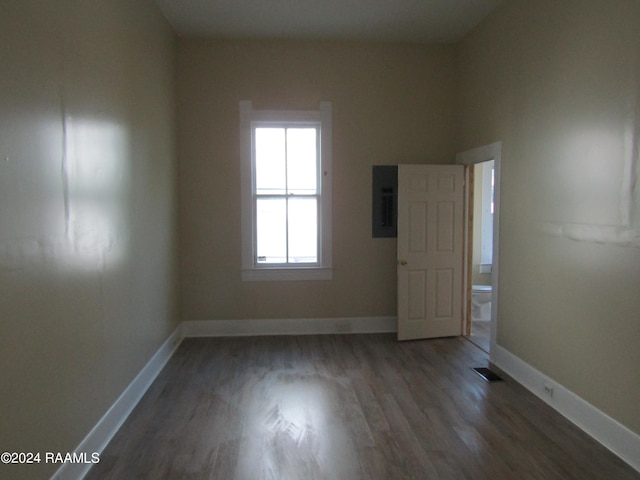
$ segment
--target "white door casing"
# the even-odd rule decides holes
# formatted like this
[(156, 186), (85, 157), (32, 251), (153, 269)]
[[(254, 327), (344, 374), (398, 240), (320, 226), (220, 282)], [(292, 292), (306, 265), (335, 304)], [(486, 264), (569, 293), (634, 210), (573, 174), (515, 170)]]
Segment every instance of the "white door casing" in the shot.
[[(493, 230), (493, 253), (492, 258), (493, 262), (491, 275), (492, 281), (491, 320), (490, 333), (490, 344), (489, 351), (490, 361), (494, 363), (494, 348), (497, 338), (499, 302), (499, 294), (498, 290), (500, 265), (499, 243), (501, 198), (500, 189), (501, 184), (502, 142), (500, 141), (472, 149), (456, 154), (456, 164), (465, 165), (473, 165), (494, 159), (494, 207)], [(466, 295), (470, 296), (472, 286), (470, 281), (466, 288)]]
[(398, 340), (454, 336), (462, 335), (463, 261), (464, 167), (460, 165), (398, 165)]

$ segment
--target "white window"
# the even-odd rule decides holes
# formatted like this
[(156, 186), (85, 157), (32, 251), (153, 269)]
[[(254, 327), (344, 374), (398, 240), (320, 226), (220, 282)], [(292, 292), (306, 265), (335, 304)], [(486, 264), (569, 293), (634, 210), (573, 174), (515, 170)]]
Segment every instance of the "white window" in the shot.
[(493, 227), (494, 205), (494, 161), (492, 160), (481, 164), (482, 172), (482, 200), (481, 235), (481, 265), (491, 265), (493, 262), (492, 253), (493, 255)]
[(253, 110), (251, 102), (243, 100), (240, 104), (240, 138), (242, 197), (242, 279), (247, 281), (270, 280), (326, 280), (332, 278), (331, 223), (331, 103), (322, 102), (318, 111), (287, 111)]

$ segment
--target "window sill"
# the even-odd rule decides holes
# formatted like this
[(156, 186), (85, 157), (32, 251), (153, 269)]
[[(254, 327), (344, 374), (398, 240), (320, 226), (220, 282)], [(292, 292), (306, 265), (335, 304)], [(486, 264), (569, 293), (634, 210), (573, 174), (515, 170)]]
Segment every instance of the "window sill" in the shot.
[(333, 269), (327, 268), (293, 268), (289, 269), (275, 268), (271, 269), (267, 268), (261, 269), (250, 269), (241, 271), (241, 277), (242, 281), (288, 281), (327, 280), (332, 280)]

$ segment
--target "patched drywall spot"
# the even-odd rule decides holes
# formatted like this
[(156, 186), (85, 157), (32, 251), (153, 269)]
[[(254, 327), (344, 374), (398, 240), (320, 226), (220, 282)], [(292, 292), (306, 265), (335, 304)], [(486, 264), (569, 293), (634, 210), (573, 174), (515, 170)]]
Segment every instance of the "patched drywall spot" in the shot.
[(640, 248), (640, 229), (620, 226), (604, 226), (580, 224), (565, 224), (546, 222), (541, 222), (538, 226), (541, 231), (549, 235), (559, 237), (564, 237), (576, 241), (624, 246)]
[[(549, 235), (568, 238), (575, 241), (614, 245), (640, 248), (640, 101), (640, 83), (634, 90), (633, 98), (629, 100), (629, 107), (624, 135), (624, 161), (620, 194), (620, 225), (599, 225), (572, 223), (541, 222), (538, 226), (540, 230)], [(635, 77), (640, 79), (640, 73)]]

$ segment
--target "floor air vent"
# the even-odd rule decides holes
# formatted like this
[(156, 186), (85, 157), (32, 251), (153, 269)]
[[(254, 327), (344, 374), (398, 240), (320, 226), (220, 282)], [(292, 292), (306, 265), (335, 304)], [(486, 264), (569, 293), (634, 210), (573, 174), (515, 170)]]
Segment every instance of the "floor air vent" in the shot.
[(496, 374), (489, 369), (484, 367), (481, 367), (477, 368), (473, 368), (474, 371), (485, 380), (488, 382), (491, 382), (502, 381), (502, 378), (501, 378)]

